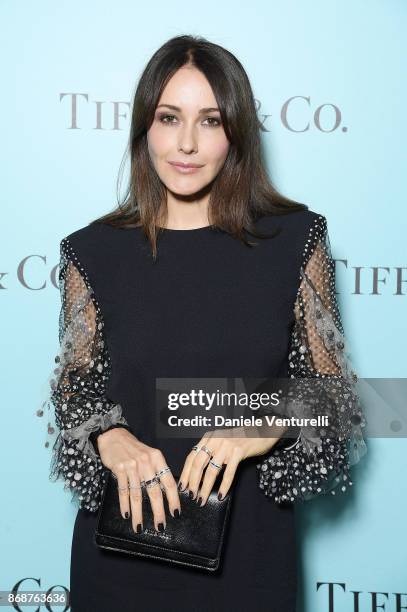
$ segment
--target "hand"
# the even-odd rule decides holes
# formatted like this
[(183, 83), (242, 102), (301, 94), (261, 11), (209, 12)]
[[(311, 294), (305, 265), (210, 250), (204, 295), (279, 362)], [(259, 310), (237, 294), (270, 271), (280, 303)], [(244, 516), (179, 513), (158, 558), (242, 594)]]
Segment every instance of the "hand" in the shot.
[[(118, 479), (118, 487), (125, 490), (119, 490), (120, 510), (123, 518), (128, 518), (131, 512), (133, 529), (138, 532), (143, 528), (142, 503), (142, 493), (140, 488), (124, 489), (127, 485), (139, 487), (142, 480), (146, 481), (154, 478), (156, 473), (168, 465), (163, 454), (159, 449), (148, 446), (124, 428), (114, 428), (98, 436), (97, 441), (99, 451), (102, 462)], [(166, 522), (162, 491), (159, 484), (146, 488), (153, 512), (155, 529), (159, 531), (165, 530)], [(167, 472), (159, 478), (165, 491), (170, 511), (172, 516), (178, 516), (181, 511), (180, 502), (176, 482), (171, 472)]]
[[(218, 493), (219, 500), (225, 497), (230, 488), (240, 461), (246, 458), (263, 454), (272, 448), (278, 441), (280, 437), (248, 437), (244, 427), (228, 428), (228, 437), (221, 437), (225, 435), (224, 430), (215, 430), (207, 432), (203, 438), (198, 442), (198, 447), (207, 446), (211, 452), (213, 461), (219, 465), (227, 464)], [(202, 506), (206, 503), (220, 470), (209, 464), (210, 458), (206, 452), (191, 450), (187, 457), (179, 479), (179, 486), (181, 491), (188, 487), (190, 491), (190, 496), (194, 499), (198, 498), (198, 502)], [(205, 473), (198, 497), (198, 489), (205, 469)]]

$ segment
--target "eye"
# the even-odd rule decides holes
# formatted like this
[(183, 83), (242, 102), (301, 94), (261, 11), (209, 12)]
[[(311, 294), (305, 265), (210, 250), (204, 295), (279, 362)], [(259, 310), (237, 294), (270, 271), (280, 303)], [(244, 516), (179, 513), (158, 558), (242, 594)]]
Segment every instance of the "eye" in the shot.
[(177, 118), (173, 115), (164, 114), (160, 114), (158, 117), (160, 122), (165, 123), (173, 123), (173, 121), (168, 121), (165, 119), (175, 119)]
[(207, 124), (210, 125), (212, 127), (217, 127), (221, 125), (221, 120), (216, 118), (217, 117), (208, 117), (207, 120), (208, 120), (215, 123), (211, 123)]
[[(173, 124), (176, 122), (177, 118), (175, 115), (167, 114), (159, 114), (158, 119), (161, 123), (166, 124)], [(215, 117), (208, 117), (203, 121), (210, 121), (206, 125), (210, 127), (217, 127), (221, 125), (221, 120)]]

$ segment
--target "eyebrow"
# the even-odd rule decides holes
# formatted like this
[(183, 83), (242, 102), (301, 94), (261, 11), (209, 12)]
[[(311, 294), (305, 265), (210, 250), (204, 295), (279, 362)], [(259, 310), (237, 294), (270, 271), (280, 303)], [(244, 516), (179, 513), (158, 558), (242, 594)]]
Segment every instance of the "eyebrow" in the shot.
[[(218, 107), (207, 107), (199, 109), (199, 114), (202, 114), (210, 112), (216, 111), (220, 112)], [(164, 106), (178, 112), (182, 112), (180, 108), (174, 105), (168, 104), (161, 104), (156, 107), (158, 108), (162, 107)]]

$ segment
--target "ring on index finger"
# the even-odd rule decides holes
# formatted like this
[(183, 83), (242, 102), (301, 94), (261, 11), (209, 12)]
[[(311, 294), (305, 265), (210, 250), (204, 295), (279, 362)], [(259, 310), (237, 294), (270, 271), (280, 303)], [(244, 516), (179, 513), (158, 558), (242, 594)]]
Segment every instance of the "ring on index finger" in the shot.
[(167, 466), (156, 472), (156, 478), (158, 479), (160, 486), (160, 488), (162, 492), (166, 492), (166, 488), (164, 483), (161, 480), (160, 476), (161, 476), (166, 473), (171, 472), (171, 468)]
[(171, 471), (171, 468), (167, 466), (165, 467), (155, 474), (157, 478), (159, 478), (164, 474)]
[(151, 488), (155, 486), (160, 482), (158, 478), (155, 475), (152, 479), (145, 481), (145, 487), (147, 488)]
[(215, 463), (211, 458), (209, 461), (209, 465), (210, 464), (214, 467), (219, 470), (222, 469), (222, 465)]

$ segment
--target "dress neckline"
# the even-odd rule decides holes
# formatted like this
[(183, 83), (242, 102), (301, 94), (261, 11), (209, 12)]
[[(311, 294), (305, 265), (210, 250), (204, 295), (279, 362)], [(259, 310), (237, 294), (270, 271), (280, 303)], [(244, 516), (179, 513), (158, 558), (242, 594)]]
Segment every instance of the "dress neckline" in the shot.
[(157, 226), (159, 230), (163, 230), (164, 232), (181, 233), (191, 233), (202, 232), (206, 230), (212, 229), (215, 225), (208, 225), (197, 228), (185, 229), (183, 229), (167, 228), (159, 226)]

